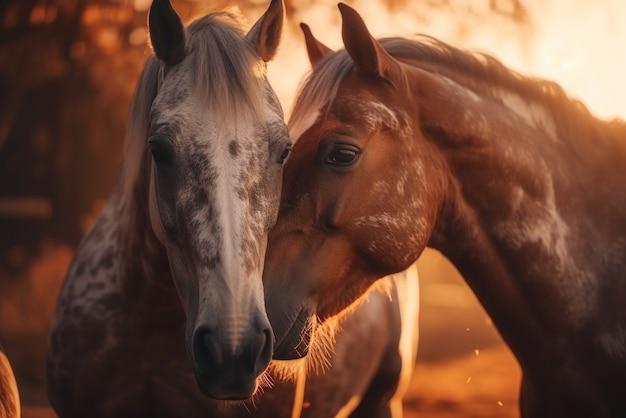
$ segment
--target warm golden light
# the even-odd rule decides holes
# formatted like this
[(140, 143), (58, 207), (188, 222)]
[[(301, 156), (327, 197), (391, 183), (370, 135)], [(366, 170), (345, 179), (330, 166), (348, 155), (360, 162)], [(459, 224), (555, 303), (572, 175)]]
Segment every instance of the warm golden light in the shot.
[[(419, 33), (427, 34), (459, 47), (485, 52), (499, 59), (508, 66), (524, 74), (555, 80), (573, 97), (582, 100), (595, 115), (605, 118), (626, 115), (626, 85), (623, 81), (623, 75), (626, 70), (626, 56), (623, 52), (626, 39), (626, 28), (620, 24), (620, 17), (624, 15), (624, 4), (616, 0), (575, 0), (571, 1), (555, 0), (498, 0), (419, 1), (362, 1), (345, 1), (359, 11), (375, 36), (409, 36)], [(301, 21), (308, 23), (318, 39), (335, 49), (341, 46), (341, 34), (339, 14), (334, 0), (323, 0), (314, 2), (294, 1), (296, 12), (288, 17), (292, 24), (285, 36), (280, 54), (270, 66), (270, 77), (284, 102), (286, 110), (290, 109), (295, 87), (308, 67), (301, 34), (297, 25)]]
[[(83, 235), (103, 207), (120, 160), (127, 106), (139, 71), (149, 53), (146, 15), (152, 0), (34, 1), (30, 10), (17, 0), (10, 0), (0, 16), (0, 29), (9, 34), (0, 53), (6, 64), (0, 80), (8, 90), (0, 116), (0, 151), (12, 165), (6, 195), (0, 195), (0, 221), (26, 228), (2, 235), (11, 245), (0, 268), (0, 337), (14, 365), (26, 411), (24, 417), (54, 416), (42, 406), (47, 402), (43, 371), (45, 346), (57, 295), (74, 250), (67, 236), (60, 241), (57, 235), (73, 226)], [(426, 34), (461, 48), (488, 53), (524, 75), (551, 79), (561, 85), (570, 96), (583, 102), (593, 114), (601, 118), (626, 117), (626, 24), (626, 3), (622, 0), (341, 0), (359, 10), (375, 37)], [(419, 362), (406, 398), (405, 417), (519, 416), (517, 401), (521, 371), (490, 320), (458, 273), (442, 255), (429, 249), (419, 261), (421, 306)], [(268, 65), (269, 77), (288, 118), (299, 84), (310, 68), (299, 23), (307, 22), (318, 39), (333, 49), (342, 48), (340, 15), (336, 0), (287, 0), (287, 22), (278, 54)], [(249, 23), (255, 22), (271, 0), (171, 0), (184, 21), (227, 6), (239, 7)], [(52, 225), (36, 237), (36, 251), (15, 238), (45, 224)], [(43, 139), (37, 137), (37, 131), (50, 133)], [(38, 173), (33, 182), (28, 179), (30, 171)], [(22, 181), (25, 187), (12, 187)]]

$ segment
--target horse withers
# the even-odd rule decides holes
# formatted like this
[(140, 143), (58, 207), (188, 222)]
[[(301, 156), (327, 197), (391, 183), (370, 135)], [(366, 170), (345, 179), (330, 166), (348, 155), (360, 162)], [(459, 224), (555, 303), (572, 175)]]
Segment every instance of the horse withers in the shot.
[(456, 266), (493, 320), (522, 367), (521, 410), (523, 417), (626, 417), (626, 313), (622, 300), (626, 294), (626, 128), (622, 120), (602, 121), (593, 117), (581, 102), (570, 99), (556, 83), (520, 76), (489, 56), (465, 52), (426, 36), (413, 40), (397, 38), (374, 40), (358, 13), (340, 3), (345, 50), (334, 53), (311, 37), (306, 47), (321, 58), (299, 93), (288, 125), (295, 143), (284, 170), (282, 198), (277, 222), (269, 238), (264, 277), (268, 314), (279, 345), (308, 330), (309, 317), (321, 322), (340, 312), (381, 277), (404, 269), (418, 258), (427, 245), (438, 249)]

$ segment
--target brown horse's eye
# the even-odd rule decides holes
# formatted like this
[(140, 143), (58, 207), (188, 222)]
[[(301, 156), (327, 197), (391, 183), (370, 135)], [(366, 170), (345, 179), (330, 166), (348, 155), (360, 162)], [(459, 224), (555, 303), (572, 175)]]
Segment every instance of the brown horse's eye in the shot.
[(344, 168), (352, 166), (357, 161), (360, 154), (360, 150), (356, 147), (346, 144), (335, 144), (331, 149), (326, 158), (325, 162), (330, 165)]

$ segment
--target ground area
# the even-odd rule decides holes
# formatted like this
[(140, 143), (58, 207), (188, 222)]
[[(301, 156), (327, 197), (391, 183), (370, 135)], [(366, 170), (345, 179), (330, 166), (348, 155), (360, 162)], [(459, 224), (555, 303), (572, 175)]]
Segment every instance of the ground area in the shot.
[[(479, 351), (479, 355), (471, 353), (436, 362), (419, 362), (404, 403), (404, 418), (513, 418), (519, 416), (517, 403), (520, 372), (512, 356), (505, 346), (493, 346)], [(23, 411), (23, 418), (51, 418), (56, 417), (49, 408), (30, 406)]]
[[(503, 343), (488, 317), (457, 273), (441, 255), (433, 251), (429, 251), (420, 261), (421, 310), (420, 329), (420, 347), (415, 372), (405, 400), (405, 418), (506, 418), (519, 416), (517, 403), (520, 377), (520, 370), (512, 355)], [(45, 338), (54, 306), (54, 301), (72, 253), (69, 248), (50, 246), (18, 281), (0, 286), (0, 336), (16, 372), (24, 405), (23, 418), (49, 418), (55, 416), (47, 406), (44, 369)]]
[(518, 406), (518, 391), (520, 379), (520, 370), (506, 346), (493, 346), (480, 350), (478, 355), (471, 353), (451, 358), (441, 362), (427, 363), (419, 362), (410, 387), (405, 399), (405, 418), (506, 418), (519, 417)]

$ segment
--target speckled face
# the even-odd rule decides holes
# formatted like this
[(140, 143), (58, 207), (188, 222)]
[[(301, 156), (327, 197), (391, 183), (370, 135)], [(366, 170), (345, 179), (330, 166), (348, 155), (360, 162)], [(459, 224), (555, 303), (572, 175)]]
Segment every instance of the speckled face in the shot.
[(157, 236), (166, 248), (174, 280), (187, 314), (187, 335), (190, 350), (195, 357), (194, 344), (204, 344), (205, 337), (197, 337), (198, 332), (210, 334), (223, 344), (227, 352), (238, 353), (252, 328), (269, 329), (266, 313), (261, 277), (268, 232), (275, 222), (280, 196), (283, 161), (290, 150), (290, 142), (279, 102), (262, 74), (258, 78), (258, 87), (262, 92), (263, 104), (260, 109), (253, 109), (243, 101), (229, 110), (227, 103), (222, 107), (215, 103), (207, 105), (207, 99), (194, 90), (191, 80), (185, 77), (185, 61), (165, 76), (152, 108), (149, 144), (153, 159), (151, 201), (151, 221)]
[[(302, 139), (295, 139), (294, 154), (285, 177), (285, 199), (292, 203), (311, 198), (311, 213), (283, 210), (277, 229), (282, 228), (283, 216), (318, 226), (320, 231), (327, 229), (326, 243), (345, 240), (350, 250), (343, 264), (355, 269), (372, 269), (385, 269), (384, 274), (407, 268), (424, 247), (429, 231), (428, 195), (419, 184), (425, 184), (425, 167), (421, 160), (414, 159), (415, 150), (405, 150), (409, 142), (403, 139), (412, 135), (402, 112), (366, 93), (344, 95), (333, 104), (327, 118), (321, 118), (304, 133)], [(300, 150), (311, 146), (315, 144), (315, 154)], [(398, 236), (411, 236), (411, 242), (399, 241)], [(318, 309), (330, 300), (326, 297), (318, 302)], [(346, 269), (342, 267), (332, 277), (346, 273)], [(329, 306), (330, 311), (335, 311), (338, 306)], [(350, 283), (337, 280), (346, 286)], [(305, 189), (307, 196), (300, 196)]]
[[(262, 277), (267, 236), (277, 217), (283, 164), (291, 145), (280, 105), (266, 78), (267, 63), (276, 55), (285, 14), (282, 0), (271, 0), (266, 11), (247, 32), (239, 15), (226, 11), (208, 13), (185, 26), (168, 0), (153, 0), (148, 16), (150, 41), (154, 55), (148, 58), (139, 78), (130, 108), (123, 162), (117, 184), (101, 215), (78, 247), (59, 297), (58, 308), (51, 332), (47, 361), (51, 403), (60, 415), (85, 416), (113, 416), (154, 409), (171, 416), (157, 405), (166, 404), (192, 415), (195, 408), (214, 404), (208, 399), (232, 401), (250, 399), (262, 383), (273, 353), (273, 333), (265, 308)], [(128, 389), (121, 395), (106, 395), (121, 385)]]

